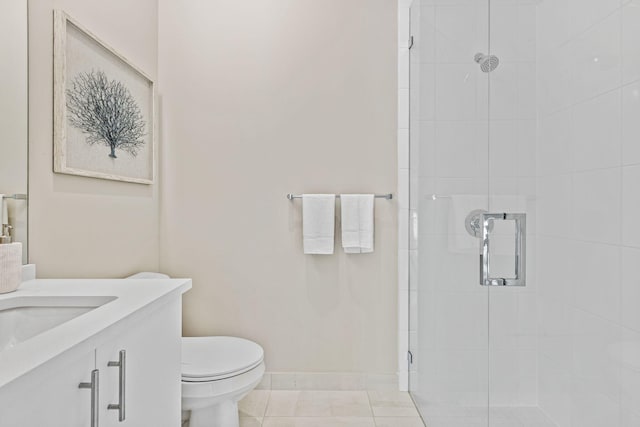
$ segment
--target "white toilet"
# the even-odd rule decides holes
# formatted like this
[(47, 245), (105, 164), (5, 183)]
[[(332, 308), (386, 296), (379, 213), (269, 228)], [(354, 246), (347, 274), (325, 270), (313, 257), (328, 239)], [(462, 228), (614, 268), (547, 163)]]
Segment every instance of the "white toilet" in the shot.
[[(261, 382), (265, 369), (264, 352), (261, 346), (251, 341), (241, 338), (222, 336), (211, 336), (207, 337), (182, 337), (182, 402), (183, 420), (189, 417), (189, 427), (239, 427), (238, 402)], [(147, 279), (170, 278), (164, 274), (144, 272), (127, 277), (131, 279)]]
[(239, 427), (238, 402), (252, 390), (261, 380), (265, 370), (263, 349), (256, 343), (241, 338), (221, 336), (213, 337), (182, 337), (182, 411), (190, 411), (189, 427)]

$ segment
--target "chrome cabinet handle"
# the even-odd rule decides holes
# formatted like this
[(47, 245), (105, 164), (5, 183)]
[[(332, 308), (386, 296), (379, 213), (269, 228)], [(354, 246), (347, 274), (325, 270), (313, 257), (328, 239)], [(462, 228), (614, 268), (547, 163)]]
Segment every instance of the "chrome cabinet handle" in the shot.
[[(480, 256), (480, 284), (484, 286), (526, 286), (526, 213), (482, 213), (482, 253)], [(491, 259), (490, 232), (492, 228), (493, 222), (498, 220), (510, 220), (515, 221), (515, 253), (514, 278), (504, 278), (492, 277), (490, 271)]]
[(110, 410), (118, 410), (118, 418), (120, 422), (125, 421), (126, 384), (126, 350), (120, 350), (119, 355), (119, 361), (109, 361), (107, 365), (109, 367), (119, 367), (119, 399), (117, 404), (108, 404), (107, 409)]
[(80, 383), (78, 387), (82, 389), (91, 389), (91, 427), (98, 427), (99, 423), (99, 369), (94, 369), (91, 373), (91, 382), (88, 383), (84, 382)]

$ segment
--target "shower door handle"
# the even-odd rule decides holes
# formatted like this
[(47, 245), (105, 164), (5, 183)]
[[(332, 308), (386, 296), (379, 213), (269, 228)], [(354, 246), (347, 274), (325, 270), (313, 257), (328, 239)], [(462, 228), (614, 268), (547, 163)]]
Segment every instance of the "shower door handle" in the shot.
[[(526, 286), (526, 213), (482, 213), (482, 252), (480, 256), (480, 284), (484, 286)], [(490, 232), (492, 228), (492, 222), (500, 220), (511, 221), (515, 221), (515, 254), (514, 277), (510, 278), (492, 277), (491, 272), (491, 251)]]

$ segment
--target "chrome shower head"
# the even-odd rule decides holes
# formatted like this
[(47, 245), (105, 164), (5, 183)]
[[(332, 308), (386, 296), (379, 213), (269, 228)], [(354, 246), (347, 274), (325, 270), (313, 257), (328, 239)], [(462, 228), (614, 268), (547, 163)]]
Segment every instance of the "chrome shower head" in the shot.
[(482, 71), (486, 73), (492, 72), (497, 68), (499, 64), (499, 60), (497, 56), (493, 55), (486, 55), (482, 53), (477, 53), (474, 57), (475, 62), (479, 64)]

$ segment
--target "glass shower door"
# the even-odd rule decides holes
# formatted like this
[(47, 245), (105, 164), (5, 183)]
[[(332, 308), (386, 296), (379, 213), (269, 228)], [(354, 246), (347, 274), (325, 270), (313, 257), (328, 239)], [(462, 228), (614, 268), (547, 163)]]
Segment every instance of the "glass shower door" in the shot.
[(480, 239), (472, 234), (478, 232), (479, 214), (490, 210), (490, 105), (489, 101), (490, 71), (496, 59), (490, 56), (489, 33), (489, 2), (485, 1), (451, 3), (415, 0), (411, 8), (411, 32), (415, 42), (411, 49), (410, 86), (410, 168), (412, 236), (410, 278), (410, 350), (414, 357), (410, 368), (410, 391), (428, 426), (487, 426), (489, 421), (490, 384), (489, 379), (490, 353), (489, 313), (490, 288), (480, 285)]
[(496, 222), (495, 236), (496, 246), (491, 248), (499, 268), (511, 272), (519, 260), (524, 263), (526, 277), (521, 286), (491, 286), (488, 291), (489, 339), (488, 389), (489, 395), (489, 427), (509, 425), (516, 426), (533, 425), (543, 427), (553, 426), (538, 407), (537, 390), (538, 386), (537, 367), (538, 319), (535, 269), (536, 229), (536, 103), (536, 28), (537, 2), (506, 2), (489, 0), (489, 29), (490, 53), (499, 59), (499, 64), (489, 75), (489, 143), (488, 148), (489, 212), (522, 214), (526, 216), (526, 230), (520, 230), (526, 253), (521, 253), (513, 240), (514, 224), (508, 221)]
[[(585, 7), (579, 2), (520, 0), (415, 0), (411, 8), (412, 34), (410, 96), (411, 215), (410, 294), (410, 391), (429, 427), (470, 426), (499, 427), (603, 427), (640, 426), (640, 234), (636, 222), (640, 208), (640, 157), (637, 149), (640, 138), (640, 52), (637, 45), (640, 9), (635, 1), (592, 2), (594, 7)], [(519, 225), (512, 218), (526, 219)]]
[(503, 2), (481, 1), (439, 2), (423, 0), (414, 2), (411, 8), (411, 32), (415, 42), (411, 50), (410, 110), (411, 210), (414, 231), (410, 272), (410, 348), (413, 358), (410, 368), (410, 391), (428, 427), (471, 426), (521, 426), (534, 419), (542, 427), (544, 418), (535, 411), (537, 382), (537, 315), (533, 268), (535, 247), (535, 171), (536, 93), (535, 4), (531, 2)]

